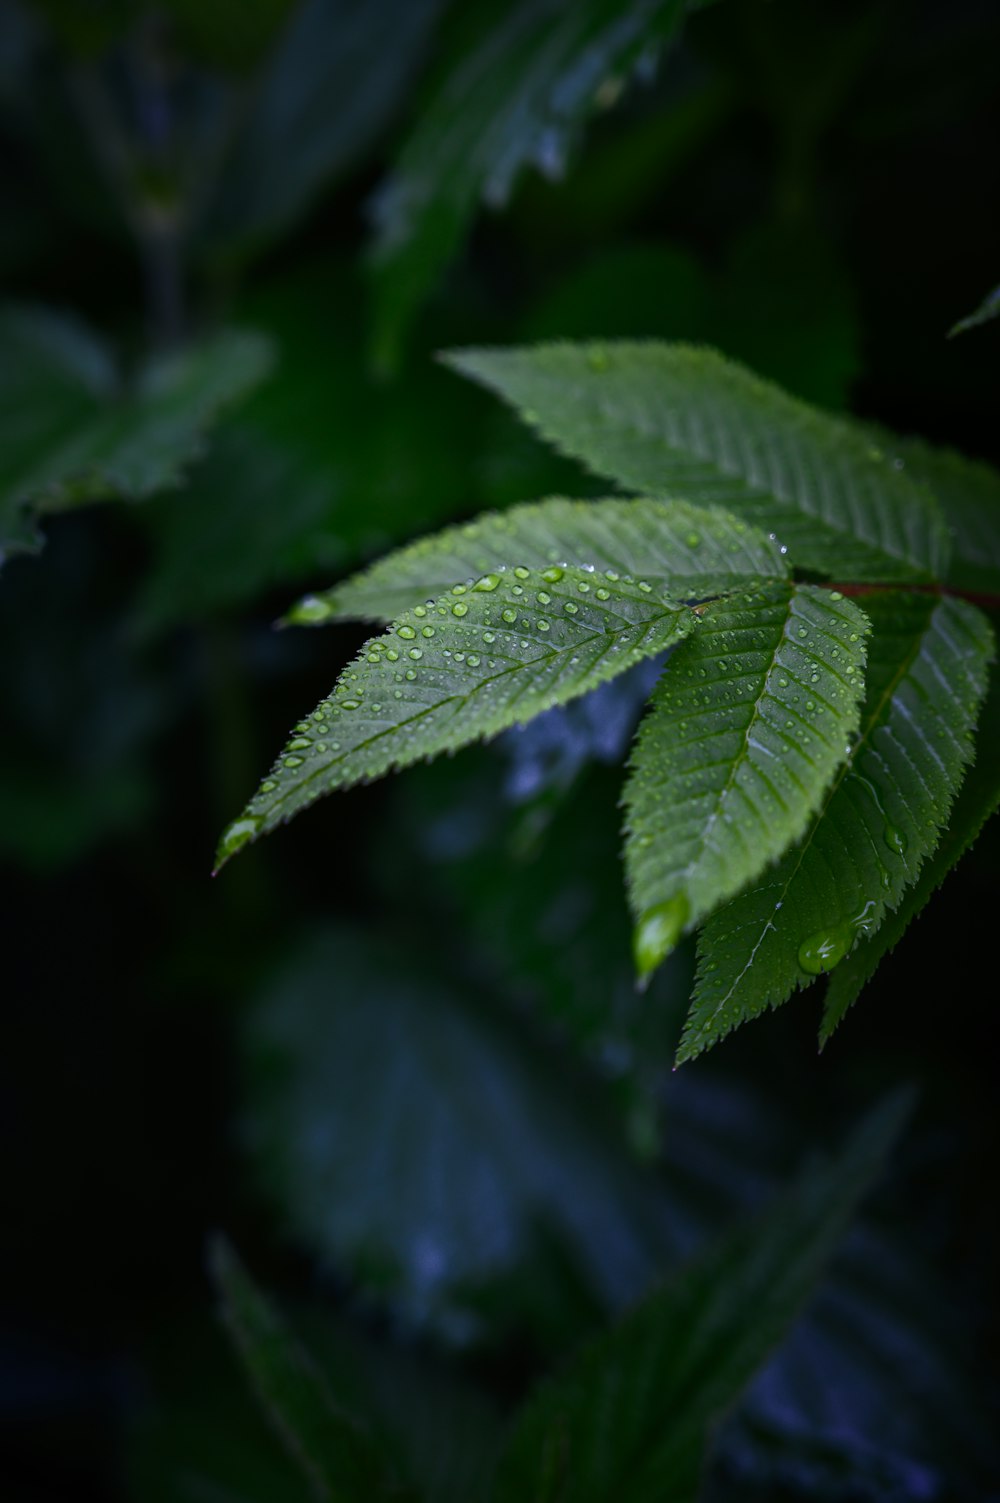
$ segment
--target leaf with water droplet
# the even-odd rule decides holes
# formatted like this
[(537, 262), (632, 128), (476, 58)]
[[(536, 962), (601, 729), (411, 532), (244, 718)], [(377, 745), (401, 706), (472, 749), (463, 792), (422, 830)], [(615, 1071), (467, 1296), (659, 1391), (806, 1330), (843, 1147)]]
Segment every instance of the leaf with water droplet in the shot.
[[(701, 629), (675, 652), (661, 677), (634, 748), (624, 792), (627, 832), (625, 858), (633, 912), (641, 914), (678, 890), (685, 893), (691, 927), (753, 880), (803, 833), (845, 755), (846, 742), (859, 723), (866, 626), (864, 615), (852, 602), (833, 603), (827, 591), (811, 586), (776, 585), (747, 601), (743, 597), (720, 600), (700, 612)], [(812, 692), (825, 697), (823, 722), (816, 717), (816, 701), (811, 701), (816, 733), (805, 742), (800, 694), (819, 663), (823, 679)], [(849, 690), (837, 695), (844, 682), (831, 659), (834, 649), (849, 654), (859, 671)], [(807, 652), (800, 644), (797, 622), (807, 621), (815, 645)]]
[(576, 502), (557, 498), (519, 506), (447, 529), (388, 555), (364, 572), (322, 594), (312, 594), (285, 619), (302, 625), (355, 617), (388, 622), (430, 597), (440, 597), (458, 581), (473, 581), (472, 590), (490, 594), (498, 588), (501, 571), (517, 573), (513, 566), (538, 568), (546, 586), (563, 580), (563, 563), (551, 564), (553, 554), (567, 563), (600, 569), (610, 584), (622, 577), (639, 578), (670, 598), (694, 600), (728, 592), (747, 581), (788, 577), (788, 566), (777, 547), (764, 536), (724, 512), (679, 501), (609, 499), (595, 502)]
[[(779, 1004), (811, 978), (800, 962), (800, 947), (811, 935), (850, 927), (853, 944), (868, 944), (919, 874), (921, 866), (936, 845), (972, 755), (972, 732), (985, 688), (993, 641), (987, 621), (972, 605), (952, 598), (900, 592), (865, 597), (873, 628), (868, 651), (868, 685), (858, 737), (806, 834), (755, 887), (735, 898), (709, 919), (701, 935), (699, 981), (679, 1057), (690, 1058), (745, 1020)], [(852, 960), (842, 957), (832, 985)], [(891, 842), (883, 836), (888, 825), (900, 838)]]
[[(510, 602), (514, 590), (538, 594), (542, 574), (519, 566), (524, 584), (513, 584), (514, 574), (504, 575), (495, 590), (464, 594), (458, 619), (451, 592), (448, 612), (422, 646), (408, 648), (407, 657), (421, 665), (400, 676), (394, 664), (370, 642), (346, 670), (321, 709), (337, 720), (338, 744), (310, 745), (291, 756), (284, 753), (248, 808), (243, 818), (254, 822), (253, 835), (267, 832), (328, 792), (490, 736), (575, 697), (673, 645), (698, 626), (698, 617), (685, 605), (645, 593), (629, 580), (617, 583), (606, 603), (581, 596), (574, 616), (523, 617)], [(549, 583), (554, 609), (585, 580), (581, 570), (567, 566), (562, 581)], [(382, 642), (414, 639), (416, 611), (391, 626)], [(483, 674), (481, 649), (488, 647), (492, 668)], [(407, 686), (400, 698), (394, 691), (400, 681)], [(232, 851), (220, 850), (220, 865)]]

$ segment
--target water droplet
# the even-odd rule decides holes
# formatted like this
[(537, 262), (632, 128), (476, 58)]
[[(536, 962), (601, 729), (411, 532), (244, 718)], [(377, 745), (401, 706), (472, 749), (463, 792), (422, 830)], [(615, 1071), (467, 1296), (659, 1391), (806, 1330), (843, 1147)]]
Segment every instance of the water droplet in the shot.
[(406, 625), (401, 625), (397, 630), (397, 634), (402, 638), (408, 640), (415, 638), (416, 632), (412, 626)]
[(642, 914), (633, 932), (633, 954), (639, 981), (644, 982), (672, 952), (682, 934), (690, 912), (689, 900), (683, 892), (651, 907)]
[(467, 659), (468, 665), (474, 668), (479, 666), (481, 659), (476, 653), (469, 653)]
[(310, 739), (303, 737), (298, 737), (288, 743), (288, 750), (292, 751), (305, 750), (310, 748), (312, 744)]
[(457, 617), (462, 617), (466, 615), (468, 611), (468, 606), (462, 602), (456, 602), (451, 608), (452, 614)]
[(848, 923), (831, 929), (818, 931), (807, 938), (799, 948), (798, 961), (801, 969), (811, 975), (820, 975), (830, 971), (845, 957), (854, 939), (854, 927)]
[(542, 578), (550, 583), (558, 583), (564, 576), (564, 569), (558, 566), (551, 566), (542, 571)]
[(575, 602), (571, 601), (566, 601), (564, 608), (567, 613), (572, 615), (577, 613), (579, 608)]
[(473, 586), (474, 591), (487, 592), (491, 592), (497, 589), (501, 583), (501, 575), (494, 573), (489, 573), (482, 576)]
[(429, 625), (422, 627), (422, 636), (425, 638), (432, 638), (435, 633), (435, 628)]
[(578, 581), (578, 590), (582, 593), (587, 593), (590, 589), (590, 585), (585, 581)]
[(798, 630), (798, 636), (801, 638), (806, 638), (808, 634), (806, 628), (800, 627)]
[(408, 655), (412, 660), (419, 660), (423, 657), (422, 649), (416, 648), (411, 648)]
[(530, 572), (525, 566), (517, 566), (514, 570), (515, 577), (521, 580), (529, 578)]
[(467, 592), (465, 584), (456, 584), (452, 589), (451, 593), (456, 596), (464, 595)]
[(830, 599), (835, 602), (839, 602), (844, 598), (842, 593), (838, 591), (832, 591), (830, 597)]
[(695, 532), (691, 532), (687, 534), (685, 541), (688, 547), (693, 549), (699, 547), (701, 543), (701, 538), (699, 534)]
[(389, 661), (394, 662), (398, 661), (399, 653), (394, 649), (391, 648), (386, 651), (386, 657)]
[(325, 621), (335, 614), (329, 605), (320, 597), (310, 595), (303, 598), (290, 611), (287, 618), (289, 623), (295, 625), (307, 625)]
[(550, 622), (544, 618), (538, 618), (537, 625), (539, 631), (544, 633), (550, 630)]
[(595, 593), (597, 600), (606, 601), (610, 598), (610, 591), (603, 587), (599, 587)]
[(260, 791), (264, 793), (269, 793), (274, 791), (277, 787), (277, 783), (273, 780), (267, 780), (260, 785)]
[(412, 669), (407, 669), (405, 675), (406, 680), (413, 682), (417, 676), (416, 672)]
[(540, 591), (536, 597), (539, 604), (546, 606), (551, 603), (551, 597), (546, 591)]
[(638, 581), (638, 589), (645, 593), (652, 593), (652, 586), (649, 582), (642, 580)]
[(490, 632), (483, 632), (483, 642), (489, 645), (494, 643), (495, 639), (494, 633)]
[(221, 865), (239, 850), (258, 833), (262, 820), (254, 816), (245, 816), (231, 823), (224, 832), (219, 843), (217, 858), (217, 867)]
[(354, 710), (359, 708), (360, 702), (358, 699), (346, 698), (341, 700), (341, 707), (345, 710)]
[(295, 756), (285, 757), (283, 761), (283, 766), (289, 769), (294, 769), (302, 765), (303, 759)]
[(507, 607), (501, 612), (502, 618), (505, 622), (512, 623), (516, 621), (517, 613), (513, 608)]
[(887, 823), (883, 830), (883, 838), (888, 848), (901, 856), (906, 850), (907, 842), (905, 834), (893, 825)]

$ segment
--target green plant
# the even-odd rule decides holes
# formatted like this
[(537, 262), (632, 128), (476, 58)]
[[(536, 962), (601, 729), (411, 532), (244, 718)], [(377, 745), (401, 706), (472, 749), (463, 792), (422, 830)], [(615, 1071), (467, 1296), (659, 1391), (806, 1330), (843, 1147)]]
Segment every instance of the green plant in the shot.
[(952, 810), (971, 761), (995, 645), (989, 621), (952, 581), (972, 567), (980, 584), (1000, 587), (994, 540), (1000, 480), (993, 472), (812, 409), (706, 349), (651, 344), (547, 345), (525, 350), (460, 352), (448, 363), (504, 395), (551, 443), (640, 499), (540, 502), (451, 529), (399, 551), (328, 593), (301, 601), (288, 619), (310, 625), (351, 615), (392, 623), (369, 641), (310, 717), (303, 719), (246, 811), (223, 835), (218, 863), (327, 793), (487, 737), (580, 695), (650, 656), (668, 655), (634, 748), (625, 787), (627, 879), (634, 916), (636, 973), (643, 984), (687, 932), (700, 926), (698, 979), (678, 1059), (692, 1058), (742, 1022), (832, 971), (820, 1038), (827, 1039), (881, 958), (1000, 801), (1000, 782), (988, 747), (976, 777), (971, 809)]

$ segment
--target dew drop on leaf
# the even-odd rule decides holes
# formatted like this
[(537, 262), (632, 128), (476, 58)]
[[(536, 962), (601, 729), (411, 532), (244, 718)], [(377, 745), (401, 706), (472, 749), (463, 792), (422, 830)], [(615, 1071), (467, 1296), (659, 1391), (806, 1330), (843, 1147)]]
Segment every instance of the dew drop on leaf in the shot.
[(633, 934), (633, 952), (636, 969), (640, 982), (644, 982), (672, 952), (682, 934), (690, 912), (689, 900), (684, 893), (679, 894), (646, 910), (638, 921)]
[(831, 929), (817, 931), (804, 940), (798, 952), (799, 966), (810, 975), (820, 975), (830, 971), (845, 957), (854, 939), (854, 926), (842, 925)]

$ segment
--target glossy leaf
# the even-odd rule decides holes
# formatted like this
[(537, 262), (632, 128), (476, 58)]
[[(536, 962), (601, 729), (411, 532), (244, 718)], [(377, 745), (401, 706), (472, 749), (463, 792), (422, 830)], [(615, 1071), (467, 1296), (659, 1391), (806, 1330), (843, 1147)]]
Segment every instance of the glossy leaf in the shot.
[(177, 484), (184, 470), (203, 453), (204, 434), (221, 411), (254, 387), (270, 369), (270, 347), (256, 335), (229, 331), (199, 346), (145, 364), (130, 384), (123, 383), (108, 348), (85, 326), (45, 310), (19, 308), (0, 313), (0, 550), (38, 546), (28, 514), (61, 509), (108, 495), (138, 500)]
[(229, 1245), (220, 1241), (213, 1248), (213, 1273), (220, 1292), (224, 1319), (253, 1387), (270, 1420), (309, 1481), (314, 1495), (321, 1503), (367, 1503), (372, 1500), (409, 1497), (386, 1471), (383, 1458), (361, 1425), (336, 1404), (317, 1368), (244, 1270)]
[(561, 177), (582, 121), (602, 103), (602, 87), (614, 81), (609, 98), (617, 97), (621, 82), (675, 30), (682, 19), (685, 0), (520, 0), (504, 9), (460, 57), (421, 116), (375, 206), (376, 242), (374, 252), (378, 316), (377, 345), (382, 362), (391, 363), (417, 309), (460, 247), (481, 197), (491, 208), (505, 204), (523, 167), (533, 163), (549, 178)]
[(624, 794), (628, 835), (625, 854), (632, 904), (641, 931), (670, 902), (683, 914), (680, 930), (690, 928), (752, 880), (802, 834), (845, 755), (849, 739), (857, 728), (864, 685), (866, 618), (854, 602), (813, 586), (787, 586), (717, 601), (703, 609), (698, 632), (675, 652), (660, 680), (637, 741)]
[(994, 647), (989, 624), (977, 609), (962, 601), (930, 595), (891, 593), (865, 597), (874, 628), (868, 651), (868, 686), (859, 735), (806, 835), (756, 887), (733, 900), (709, 920), (701, 935), (699, 981), (678, 1059), (692, 1058), (746, 1019), (785, 1001), (793, 991), (836, 967), (861, 939), (875, 933), (888, 911), (896, 907), (934, 849), (973, 752), (972, 733), (986, 685), (986, 671)]
[(595, 344), (550, 344), (532, 348), (456, 351), (445, 357), (454, 368), (499, 393), (554, 446), (630, 490), (724, 506), (767, 533), (775, 532), (795, 565), (847, 580), (927, 579), (938, 575), (947, 557), (947, 532), (932, 498), (855, 429), (804, 404), (710, 350), (682, 345), (622, 342)]
[(571, 564), (653, 583), (658, 593), (681, 599), (698, 599), (739, 587), (748, 580), (785, 577), (788, 567), (778, 545), (726, 513), (678, 502), (604, 500), (583, 502), (555, 498), (484, 516), (417, 542), (378, 561), (371, 568), (323, 594), (306, 597), (289, 615), (289, 623), (311, 625), (352, 616), (385, 621), (459, 583), (470, 583), (492, 569), (522, 565), (536, 569)]
[(905, 1107), (897, 1101), (869, 1118), (831, 1165), (813, 1170), (757, 1224), (736, 1233), (641, 1304), (619, 1326), (587, 1347), (563, 1376), (542, 1387), (522, 1410), (499, 1468), (495, 1503), (521, 1503), (525, 1499), (559, 1499), (561, 1503), (660, 1503), (666, 1499), (694, 1503), (704, 1451), (711, 1430), (787, 1330), (812, 1291), (860, 1201), (876, 1179), (899, 1130)]
[(243, 814), (222, 836), (218, 865), (250, 841), (288, 819), (326, 793), (488, 737), (581, 694), (677, 642), (698, 624), (689, 608), (659, 596), (646, 581), (607, 581), (585, 569), (555, 567), (541, 571), (518, 568), (486, 574), (469, 589), (460, 584), (438, 601), (405, 613), (383, 637), (372, 639), (310, 718), (301, 722), (272, 771)]
[(965, 779), (940, 842), (896, 910), (888, 916), (875, 934), (863, 940), (832, 974), (826, 996), (820, 1038), (824, 1046), (885, 957), (894, 950), (912, 921), (917, 918), (937, 889), (977, 839), (987, 821), (1000, 809), (1000, 764), (992, 751), (1000, 737), (1000, 687), (995, 670), (977, 729), (977, 756)]

